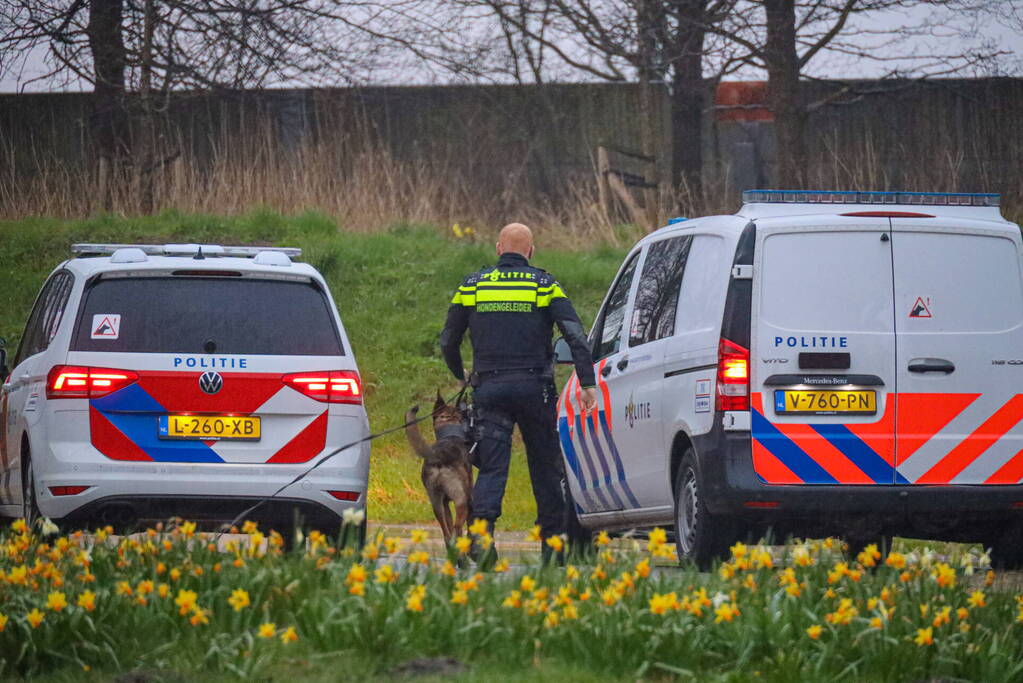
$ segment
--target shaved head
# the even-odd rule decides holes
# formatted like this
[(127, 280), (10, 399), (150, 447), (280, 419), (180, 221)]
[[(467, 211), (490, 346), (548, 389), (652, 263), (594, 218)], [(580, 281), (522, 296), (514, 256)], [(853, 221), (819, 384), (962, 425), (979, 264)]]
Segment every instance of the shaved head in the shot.
[(517, 253), (527, 258), (531, 258), (534, 249), (532, 233), (530, 229), (525, 225), (520, 223), (510, 223), (502, 228), (500, 232), (498, 241), (496, 246), (498, 255), (508, 252)]

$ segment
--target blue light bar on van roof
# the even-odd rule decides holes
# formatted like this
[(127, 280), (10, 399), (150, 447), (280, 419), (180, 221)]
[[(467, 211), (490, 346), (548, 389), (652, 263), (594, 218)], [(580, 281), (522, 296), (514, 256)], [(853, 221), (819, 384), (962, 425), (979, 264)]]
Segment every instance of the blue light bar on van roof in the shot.
[(811, 191), (789, 190), (747, 190), (742, 193), (743, 203), (799, 203), (822, 204), (868, 204), (948, 206), (999, 207), (1000, 195), (991, 193), (898, 192), (876, 191)]

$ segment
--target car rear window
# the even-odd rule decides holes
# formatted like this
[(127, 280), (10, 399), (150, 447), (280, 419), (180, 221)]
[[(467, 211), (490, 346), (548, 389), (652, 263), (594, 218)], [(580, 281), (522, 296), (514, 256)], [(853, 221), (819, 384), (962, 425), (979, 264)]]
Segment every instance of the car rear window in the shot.
[(88, 290), (77, 322), (72, 351), (167, 353), (212, 353), (225, 354), (338, 356), (344, 353), (334, 318), (324, 292), (311, 283), (237, 278), (179, 277), (120, 278), (98, 280)]

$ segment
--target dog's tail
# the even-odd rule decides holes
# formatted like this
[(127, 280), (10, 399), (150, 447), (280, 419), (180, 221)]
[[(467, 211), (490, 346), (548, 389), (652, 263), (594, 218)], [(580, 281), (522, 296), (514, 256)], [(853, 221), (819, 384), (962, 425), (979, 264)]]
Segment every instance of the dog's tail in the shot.
[(419, 407), (418, 404), (409, 409), (406, 415), (406, 425), (405, 429), (407, 438), (412, 448), (416, 454), (425, 459), (429, 459), (432, 455), (431, 449), (423, 437), (416, 419)]

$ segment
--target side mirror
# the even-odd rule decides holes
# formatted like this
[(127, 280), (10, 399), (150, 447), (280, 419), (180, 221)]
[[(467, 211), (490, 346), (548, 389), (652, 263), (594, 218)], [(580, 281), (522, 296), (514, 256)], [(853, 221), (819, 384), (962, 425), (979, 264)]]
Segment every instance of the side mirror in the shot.
[(563, 337), (559, 337), (555, 343), (554, 347), (555, 357), (556, 364), (573, 364), (574, 360), (569, 345)]

